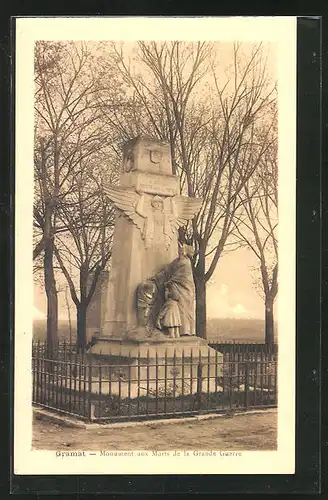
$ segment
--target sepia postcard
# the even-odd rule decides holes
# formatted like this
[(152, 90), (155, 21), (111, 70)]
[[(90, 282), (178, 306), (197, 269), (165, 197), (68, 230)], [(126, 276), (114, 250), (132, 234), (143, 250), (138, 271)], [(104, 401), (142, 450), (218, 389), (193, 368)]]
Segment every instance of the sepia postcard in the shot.
[(295, 470), (295, 337), (296, 181), (296, 17), (167, 18), (145, 17), (80, 18), (16, 18), (15, 55), (15, 221), (14, 473), (24, 475), (67, 474), (240, 474), (293, 474)]

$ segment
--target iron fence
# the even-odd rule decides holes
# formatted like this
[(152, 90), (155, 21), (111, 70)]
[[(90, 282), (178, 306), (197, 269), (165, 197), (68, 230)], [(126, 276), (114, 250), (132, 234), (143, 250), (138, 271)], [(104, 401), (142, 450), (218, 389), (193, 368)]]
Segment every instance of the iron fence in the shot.
[(174, 351), (161, 357), (157, 354), (139, 352), (134, 356), (125, 355), (120, 363), (114, 363), (112, 358), (106, 360), (101, 357), (96, 361), (88, 355), (79, 354), (69, 345), (61, 345), (51, 359), (47, 357), (47, 350), (44, 344), (34, 343), (32, 357), (33, 381), (33, 404), (75, 416), (90, 421), (112, 421), (154, 418), (168, 418), (210, 412), (222, 412), (261, 407), (273, 407), (277, 405), (277, 361), (273, 359), (261, 359), (261, 354), (253, 359), (233, 360), (229, 359), (216, 350), (214, 355), (205, 356), (186, 349), (178, 352)]
[[(254, 361), (257, 359), (261, 361), (277, 361), (278, 357), (278, 345), (276, 344), (269, 346), (265, 344), (261, 343), (230, 341), (224, 341), (224, 342), (213, 339), (207, 339), (208, 345), (222, 354), (225, 361)], [(53, 354), (56, 359), (61, 358), (59, 359), (67, 360), (71, 354), (76, 354), (76, 344), (65, 341), (63, 342), (57, 342), (53, 348)], [(32, 351), (35, 355), (45, 357), (48, 355), (48, 349), (47, 342), (33, 341), (32, 346)], [(85, 354), (80, 352), (79, 355), (83, 356)]]
[(217, 350), (222, 353), (225, 361), (230, 362), (237, 361), (235, 362), (254, 361), (258, 360), (262, 362), (268, 361), (269, 362), (278, 360), (278, 344), (268, 345), (261, 343), (250, 343), (231, 341), (222, 342), (215, 340), (208, 340), (209, 346)]

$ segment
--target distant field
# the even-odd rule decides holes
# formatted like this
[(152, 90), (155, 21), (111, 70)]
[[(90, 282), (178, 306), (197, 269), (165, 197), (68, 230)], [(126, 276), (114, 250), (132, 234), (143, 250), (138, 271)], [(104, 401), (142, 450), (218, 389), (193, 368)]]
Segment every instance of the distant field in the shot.
[(207, 321), (207, 338), (223, 341), (229, 341), (233, 340), (241, 342), (243, 341), (248, 342), (264, 342), (264, 336), (265, 326), (263, 320), (255, 319), (245, 319), (223, 318), (212, 318)]
[[(207, 338), (224, 342), (226, 341), (251, 342), (264, 342), (264, 321), (256, 319), (244, 319), (222, 318), (217, 318), (213, 319), (209, 319), (207, 323)], [(46, 339), (46, 320), (35, 320), (34, 322), (33, 335), (33, 339), (42, 341)], [(59, 338), (61, 341), (65, 340), (69, 341), (70, 335), (69, 322), (62, 319), (59, 323)], [(76, 337), (76, 325), (75, 321), (72, 325), (72, 333), (71, 331), (72, 340), (74, 341)]]
[[(33, 327), (33, 339), (42, 341), (46, 340), (46, 320), (34, 320)], [(63, 340), (69, 341), (70, 337), (70, 331), (69, 322), (65, 320), (59, 320), (59, 341), (65, 341)], [(72, 340), (75, 340), (76, 336), (76, 322), (72, 323), (72, 330), (71, 334), (72, 336)]]

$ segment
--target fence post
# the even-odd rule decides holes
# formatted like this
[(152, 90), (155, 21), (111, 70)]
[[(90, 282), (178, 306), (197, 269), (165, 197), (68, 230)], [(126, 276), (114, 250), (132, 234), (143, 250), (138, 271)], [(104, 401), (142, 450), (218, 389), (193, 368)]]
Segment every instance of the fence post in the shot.
[(94, 419), (94, 406), (92, 403), (92, 359), (91, 355), (89, 359), (88, 370), (88, 396), (87, 394), (88, 400), (88, 420), (91, 421)]
[(202, 384), (202, 364), (200, 363), (198, 363), (197, 368), (197, 402), (198, 410), (202, 409), (201, 408), (201, 402)]
[(244, 399), (244, 403), (245, 409), (248, 409), (248, 404), (249, 386), (249, 364), (248, 360), (245, 364), (245, 384)]

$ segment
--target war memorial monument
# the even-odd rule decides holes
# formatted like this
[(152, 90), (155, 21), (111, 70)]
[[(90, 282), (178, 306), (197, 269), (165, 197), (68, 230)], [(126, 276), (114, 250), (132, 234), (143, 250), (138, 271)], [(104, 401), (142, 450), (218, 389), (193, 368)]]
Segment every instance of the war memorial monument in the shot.
[(195, 292), (191, 261), (193, 248), (178, 241), (178, 228), (194, 217), (201, 208), (202, 200), (179, 195), (179, 178), (173, 175), (169, 145), (161, 141), (147, 138), (136, 138), (126, 144), (123, 151), (123, 164), (119, 186), (104, 185), (106, 193), (117, 209), (113, 244), (112, 261), (108, 280), (101, 286), (101, 292), (96, 293), (93, 302), (98, 302), (97, 308), (99, 331), (94, 333), (89, 351), (91, 357), (105, 363), (123, 365), (129, 370), (129, 378), (142, 359), (146, 365), (165, 364), (174, 358), (174, 365), (184, 364), (188, 359), (202, 361), (209, 366), (217, 355), (214, 349), (210, 348), (205, 340), (195, 335)]

